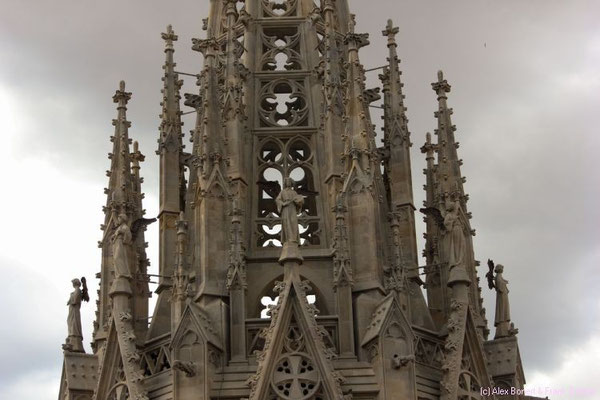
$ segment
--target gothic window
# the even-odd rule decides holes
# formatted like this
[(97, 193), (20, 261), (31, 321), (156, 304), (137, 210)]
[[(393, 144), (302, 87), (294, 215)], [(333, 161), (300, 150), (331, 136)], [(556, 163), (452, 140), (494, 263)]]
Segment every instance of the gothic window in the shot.
[(263, 54), (261, 64), (264, 71), (283, 71), (298, 70), (302, 69), (300, 53), (300, 36), (297, 27), (279, 27), (277, 28), (264, 28), (262, 36), (263, 49), (262, 50)]
[(262, 0), (263, 10), (263, 17), (283, 17), (296, 16), (296, 13), (298, 1), (296, 0)]
[(115, 373), (113, 380), (113, 384), (109, 391), (107, 396), (107, 400), (129, 400), (129, 393), (126, 381), (125, 371), (124, 370), (122, 361), (120, 361)]
[(458, 400), (481, 400), (481, 387), (476, 377), (471, 373), (467, 371), (462, 371), (459, 377)]
[(109, 393), (107, 397), (108, 400), (129, 400), (129, 392), (127, 386), (124, 382), (121, 382), (113, 387)]
[(295, 321), (293, 321), (284, 340), (284, 347), (281, 355), (276, 362), (271, 378), (271, 398), (281, 400), (313, 400), (322, 399), (320, 390), (321, 388), (321, 376), (312, 358), (308, 353), (306, 345), (306, 339), (302, 333), (296, 326)]
[[(263, 307), (260, 314), (260, 318), (265, 319), (270, 319), (269, 312), (270, 308), (276, 305), (279, 300), (278, 296), (274, 298), (269, 296), (265, 296), (261, 298), (261, 303)], [(312, 294), (308, 294), (306, 297), (309, 304), (315, 304), (317, 300), (316, 295)]]
[(149, 350), (142, 355), (141, 361), (141, 367), (144, 372), (144, 376), (151, 376), (160, 372), (170, 369), (171, 367), (169, 358), (170, 352), (166, 346), (162, 346)]
[(305, 198), (303, 207), (299, 214), (300, 234), (300, 245), (307, 246), (320, 244), (320, 232), (316, 198), (317, 194), (314, 184), (313, 164), (314, 159), (309, 142), (303, 136), (290, 139), (284, 139), (268, 138), (262, 142), (258, 156), (259, 168), (258, 191), (257, 246), (262, 247), (281, 247), (280, 237), (281, 229), (280, 217), (276, 204), (276, 199), (282, 187), (283, 179), (288, 177), (293, 180), (295, 190)]
[(304, 82), (300, 80), (282, 79), (284, 78), (263, 83), (261, 88), (259, 113), (260, 117), (260, 127), (308, 126), (308, 106), (304, 91)]

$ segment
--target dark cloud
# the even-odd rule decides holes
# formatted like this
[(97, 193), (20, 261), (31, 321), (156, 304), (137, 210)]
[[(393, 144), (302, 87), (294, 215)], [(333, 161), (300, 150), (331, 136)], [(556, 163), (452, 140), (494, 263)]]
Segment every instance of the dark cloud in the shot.
[[(413, 163), (416, 200), (421, 203), (424, 161), (419, 151), (425, 132), (435, 129), (436, 99), (430, 85), (441, 67), (453, 88), (450, 99), (459, 138), (474, 225), (478, 232), (475, 240), (477, 257), (484, 262), (488, 257), (505, 264), (512, 295), (513, 318), (519, 329), (524, 366), (550, 373), (567, 347), (582, 342), (590, 335), (599, 316), (596, 294), (600, 283), (597, 272), (598, 255), (600, 179), (595, 162), (600, 143), (595, 129), (600, 83), (596, 69), (600, 61), (600, 30), (597, 26), (600, 4), (592, 1), (493, 1), (351, 0), (351, 7), (358, 16), (358, 30), (370, 32), (372, 45), (360, 52), (366, 68), (385, 64), (386, 42), (380, 33), (390, 15), (401, 30), (398, 38), (413, 143)], [(190, 51), (190, 38), (202, 36), (201, 21), (207, 14), (208, 1), (68, 1), (38, 2), (5, 0), (0, 20), (0, 88), (10, 92), (13, 107), (27, 123), (20, 128), (12, 152), (47, 161), (65, 175), (101, 188), (106, 184), (108, 141), (115, 109), (110, 98), (122, 78), (134, 94), (129, 109), (132, 136), (139, 141), (148, 161), (143, 165), (149, 209), (156, 211), (157, 160), (154, 154), (157, 134), (163, 54), (160, 34), (170, 22), (180, 36), (176, 54), (179, 70), (196, 73), (201, 69), (201, 55)], [(63, 321), (51, 325), (54, 333), (26, 348), (30, 359), (46, 360), (39, 365), (56, 365)], [(488, 319), (493, 320), (493, 294), (485, 290)], [(193, 79), (186, 79), (185, 92), (196, 92)], [(16, 312), (23, 313), (28, 303), (13, 302)], [(371, 87), (377, 84), (377, 71), (368, 74)], [(14, 282), (29, 282), (30, 276), (17, 275)], [(11, 358), (11, 350), (3, 346), (0, 353)], [(96, 254), (89, 255), (89, 262), (100, 263)], [(41, 203), (39, 213), (53, 213)], [(101, 220), (86, 221), (95, 227)], [(29, 326), (19, 323), (20, 333)], [(62, 303), (62, 291), (55, 301)]]

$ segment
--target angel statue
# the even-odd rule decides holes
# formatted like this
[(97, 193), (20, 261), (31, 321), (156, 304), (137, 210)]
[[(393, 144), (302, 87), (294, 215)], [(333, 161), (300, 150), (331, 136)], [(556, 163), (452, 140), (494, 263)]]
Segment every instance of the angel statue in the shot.
[(128, 218), (126, 214), (122, 213), (118, 215), (117, 222), (117, 227), (112, 237), (113, 245), (113, 256), (116, 278), (124, 277), (129, 279), (131, 276), (128, 262), (127, 245), (131, 244), (132, 240), (132, 233), (128, 223)]
[(464, 267), (466, 248), (466, 243), (461, 214), (462, 211), (459, 200), (454, 196), (446, 199), (446, 210), (443, 223), (449, 238), (449, 253), (448, 262), (450, 270), (451, 270), (457, 267)]
[(464, 229), (464, 221), (463, 211), (457, 193), (454, 193), (446, 197), (445, 204), (445, 211), (443, 212), (434, 207), (429, 207), (419, 210), (429, 217), (434, 219), (440, 230), (444, 235), (446, 239), (447, 259), (449, 270), (449, 276), (448, 283), (463, 281), (469, 281), (466, 271), (466, 266), (465, 261), (467, 246)]
[[(497, 294), (496, 299), (495, 322), (494, 324), (496, 328), (495, 338), (500, 338), (514, 335), (518, 332), (511, 323), (509, 300), (508, 295), (509, 291), (507, 286), (508, 281), (503, 278), (503, 266), (499, 264), (495, 266), (493, 260), (488, 260), (488, 266), (489, 270), (486, 276), (490, 289), (495, 289)], [(494, 278), (494, 272), (496, 273)]]
[(69, 309), (67, 320), (68, 334), (65, 344), (62, 346), (64, 350), (74, 352), (84, 352), (83, 343), (83, 339), (80, 309), (82, 301), (88, 302), (90, 298), (89, 297), (86, 280), (83, 276), (81, 280), (75, 279), (71, 280), (74, 290), (70, 295), (67, 305)]
[(300, 243), (298, 220), (298, 213), (301, 212), (304, 201), (304, 196), (299, 195), (293, 188), (293, 182), (291, 178), (285, 178), (283, 188), (276, 199), (277, 209), (280, 215), (282, 227), (281, 234), (281, 240), (283, 249), (280, 261), (289, 258), (301, 259), (298, 251), (298, 247)]

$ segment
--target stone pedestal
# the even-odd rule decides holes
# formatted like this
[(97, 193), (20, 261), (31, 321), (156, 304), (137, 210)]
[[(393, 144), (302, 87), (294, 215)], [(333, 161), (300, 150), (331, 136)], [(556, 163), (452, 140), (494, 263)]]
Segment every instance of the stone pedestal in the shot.
[(279, 262), (282, 266), (291, 261), (294, 261), (300, 264), (303, 262), (303, 257), (301, 256), (298, 244), (293, 242), (287, 242), (283, 244)]

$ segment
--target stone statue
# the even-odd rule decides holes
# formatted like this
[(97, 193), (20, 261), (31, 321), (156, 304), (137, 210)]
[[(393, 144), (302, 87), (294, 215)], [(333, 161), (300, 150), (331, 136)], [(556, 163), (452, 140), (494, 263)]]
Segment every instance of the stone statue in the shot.
[(123, 213), (118, 215), (117, 226), (112, 238), (113, 244), (113, 256), (116, 278), (122, 277), (127, 278), (131, 277), (128, 260), (127, 250), (126, 246), (130, 244), (132, 240), (132, 235), (131, 230), (128, 224), (128, 217)]
[[(509, 291), (507, 286), (508, 282), (503, 276), (503, 265), (499, 264), (495, 266), (494, 272), (497, 273), (493, 279), (493, 285), (490, 281), (490, 286), (496, 290), (496, 301), (495, 322), (494, 324), (496, 328), (495, 338), (500, 338), (514, 335), (518, 332), (511, 323), (509, 300), (508, 295)], [(490, 274), (493, 267), (494, 269), (494, 264), (492, 260), (488, 260), (488, 265), (490, 268)]]
[(284, 181), (284, 186), (282, 190), (276, 198), (277, 209), (281, 216), (282, 226), (281, 240), (282, 244), (289, 243), (299, 244), (300, 240), (299, 235), (298, 218), (298, 214), (301, 210), (304, 202), (304, 197), (298, 194), (293, 188), (293, 182), (291, 178), (286, 178)]
[[(65, 344), (63, 345), (63, 349), (67, 351), (78, 352), (84, 352), (83, 345), (83, 338), (80, 309), (82, 301), (89, 301), (89, 297), (87, 291), (87, 286), (85, 282), (85, 278), (82, 278), (82, 280), (76, 279), (71, 280), (74, 290), (70, 295), (67, 305), (69, 308), (67, 320), (68, 334)], [(83, 291), (81, 288), (83, 281)]]
[(299, 254), (298, 247), (300, 243), (298, 220), (298, 214), (302, 209), (304, 202), (304, 197), (298, 194), (293, 187), (293, 182), (291, 178), (285, 178), (283, 188), (276, 199), (277, 209), (280, 214), (282, 227), (281, 234), (281, 240), (283, 249), (280, 261), (289, 258), (294, 258), (301, 259)]
[(467, 279), (465, 266), (466, 244), (465, 235), (461, 218), (462, 211), (459, 200), (454, 195), (446, 199), (445, 208), (446, 208), (443, 221), (443, 225), (445, 229), (448, 240), (448, 264), (450, 272), (449, 284), (457, 279)]

